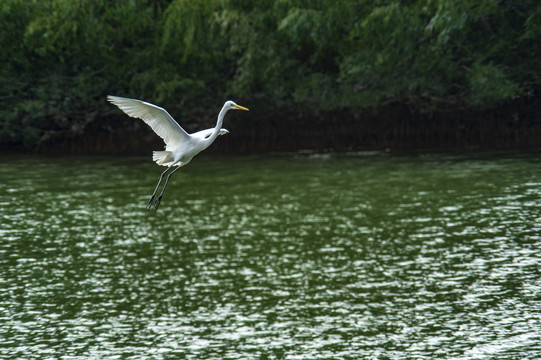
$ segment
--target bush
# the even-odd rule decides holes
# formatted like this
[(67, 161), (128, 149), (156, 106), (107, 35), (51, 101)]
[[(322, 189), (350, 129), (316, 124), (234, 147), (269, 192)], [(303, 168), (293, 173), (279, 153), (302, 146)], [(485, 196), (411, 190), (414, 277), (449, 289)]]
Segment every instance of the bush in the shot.
[(0, 139), (4, 145), (22, 144), (31, 150), (46, 135), (81, 133), (93, 119), (113, 112), (104, 99), (108, 93), (153, 101), (184, 117), (183, 126), (197, 126), (194, 113), (204, 118), (214, 113), (228, 97), (232, 97), (262, 111), (281, 111), (292, 108), (312, 115), (325, 110), (358, 110), (382, 106), (394, 102), (406, 104), (415, 111), (430, 111), (490, 107), (501, 102), (531, 95), (540, 85), (541, 53), (541, 3), (535, 0), (509, 1), (479, 0), (449, 1), (443, 0), (395, 1), (314, 0), (310, 1), (275, 0), (252, 1), (244, 0), (159, 1), (51, 0), (40, 1), (4, 0), (0, 6), (0, 61)]

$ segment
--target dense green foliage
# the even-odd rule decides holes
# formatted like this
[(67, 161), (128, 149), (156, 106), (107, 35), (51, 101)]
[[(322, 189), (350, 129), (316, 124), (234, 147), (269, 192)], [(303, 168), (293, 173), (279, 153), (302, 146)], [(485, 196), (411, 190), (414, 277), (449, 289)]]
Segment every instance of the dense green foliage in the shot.
[(294, 108), (309, 114), (327, 110), (377, 107), (392, 102), (404, 103), (417, 111), (445, 109), (488, 107), (503, 101), (529, 96), (538, 89), (541, 82), (541, 4), (538, 0), (462, 0), (391, 0), (387, 1), (347, 0), (263, 0), (259, 1), (241, 0), (3, 0), (0, 5), (0, 139), (3, 144), (23, 144), (30, 148), (50, 133), (79, 133), (93, 120), (113, 110), (105, 103), (105, 95), (109, 93), (154, 101), (185, 117), (183, 124), (194, 123), (196, 116), (212, 115), (226, 98), (231, 97), (261, 111), (283, 111)]

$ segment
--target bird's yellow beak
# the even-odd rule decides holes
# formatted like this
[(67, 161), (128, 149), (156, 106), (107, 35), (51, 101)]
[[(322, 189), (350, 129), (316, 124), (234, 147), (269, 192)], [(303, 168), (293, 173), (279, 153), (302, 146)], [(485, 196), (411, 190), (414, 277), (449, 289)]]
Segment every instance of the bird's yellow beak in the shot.
[(249, 111), (249, 109), (239, 105), (235, 104), (233, 104), (234, 107), (241, 110), (248, 111)]

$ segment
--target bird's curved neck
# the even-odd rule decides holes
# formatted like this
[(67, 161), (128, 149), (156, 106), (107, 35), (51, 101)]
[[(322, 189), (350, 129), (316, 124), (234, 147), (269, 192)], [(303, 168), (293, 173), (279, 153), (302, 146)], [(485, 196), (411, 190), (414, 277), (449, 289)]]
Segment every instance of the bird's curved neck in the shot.
[(223, 121), (225, 115), (229, 109), (224, 105), (220, 112), (218, 116), (216, 125), (213, 131), (210, 136), (207, 140), (209, 144), (213, 142), (217, 137), (222, 127)]

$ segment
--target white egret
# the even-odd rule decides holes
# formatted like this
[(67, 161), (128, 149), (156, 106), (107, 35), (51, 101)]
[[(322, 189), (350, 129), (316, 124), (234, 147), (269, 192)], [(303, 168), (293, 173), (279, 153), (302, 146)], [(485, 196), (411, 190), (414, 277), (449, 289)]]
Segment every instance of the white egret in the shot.
[[(151, 127), (154, 132), (164, 140), (166, 146), (164, 151), (153, 151), (153, 160), (159, 165), (168, 167), (162, 173), (155, 189), (147, 205), (147, 210), (151, 210), (153, 203), (156, 212), (159, 206), (168, 182), (172, 174), (181, 167), (189, 163), (193, 157), (211, 145), (219, 135), (230, 133), (222, 127), (223, 120), (225, 115), (229, 110), (236, 109), (248, 111), (248, 109), (239, 105), (232, 101), (226, 101), (219, 113), (216, 125), (216, 127), (189, 134), (175, 121), (165, 109), (144, 101), (116, 96), (108, 95), (106, 99), (118, 107), (125, 113), (131, 117), (142, 119), (147, 124)], [(160, 194), (156, 199), (156, 194), (164, 176), (172, 167), (176, 167), (168, 175)]]

